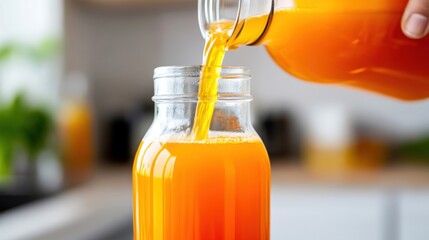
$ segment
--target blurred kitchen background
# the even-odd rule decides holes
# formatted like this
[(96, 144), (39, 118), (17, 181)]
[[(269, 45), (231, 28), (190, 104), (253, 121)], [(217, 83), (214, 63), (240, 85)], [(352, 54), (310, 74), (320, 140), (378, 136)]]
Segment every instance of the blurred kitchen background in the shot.
[[(196, 65), (200, 63), (204, 43), (197, 22), (197, 0), (40, 0), (36, 1), (0, 0), (0, 239), (132, 239), (131, 179), (130, 175), (133, 155), (152, 118), (153, 68), (164, 65)], [(328, 240), (424, 240), (429, 239), (429, 101), (403, 102), (370, 93), (342, 87), (306, 83), (289, 76), (276, 66), (262, 47), (243, 47), (226, 55), (226, 65), (247, 65), (253, 72), (253, 122), (267, 146), (272, 162), (272, 239)]]

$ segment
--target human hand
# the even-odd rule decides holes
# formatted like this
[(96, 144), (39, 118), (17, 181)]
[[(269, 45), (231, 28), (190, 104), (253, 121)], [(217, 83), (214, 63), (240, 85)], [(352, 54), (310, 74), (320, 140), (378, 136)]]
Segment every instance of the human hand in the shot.
[(429, 0), (410, 0), (403, 14), (401, 27), (404, 34), (410, 38), (417, 39), (423, 38), (428, 34), (429, 30)]

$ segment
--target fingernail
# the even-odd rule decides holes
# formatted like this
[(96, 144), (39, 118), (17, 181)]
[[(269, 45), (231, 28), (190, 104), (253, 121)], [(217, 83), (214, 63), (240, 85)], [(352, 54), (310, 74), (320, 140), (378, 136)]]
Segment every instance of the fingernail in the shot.
[(419, 38), (423, 36), (427, 27), (428, 23), (428, 18), (425, 16), (421, 14), (417, 13), (413, 13), (409, 18), (406, 24), (406, 30), (408, 34), (412, 37)]

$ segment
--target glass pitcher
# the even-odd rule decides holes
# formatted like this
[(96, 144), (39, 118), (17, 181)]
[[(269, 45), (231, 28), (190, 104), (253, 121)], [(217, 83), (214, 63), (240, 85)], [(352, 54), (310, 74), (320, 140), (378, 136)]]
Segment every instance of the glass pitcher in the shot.
[(429, 97), (429, 37), (418, 40), (408, 38), (401, 32), (401, 17), (408, 0), (377, 0), (371, 1), (351, 0), (214, 0), (199, 0), (199, 16), (201, 31), (205, 37), (214, 24), (225, 22), (230, 22), (228, 45), (230, 49), (245, 45), (263, 45), (276, 63), (285, 71), (301, 79), (321, 83), (336, 83), (365, 89), (404, 100), (415, 100)]
[(218, 95), (208, 137), (202, 140), (193, 140), (191, 133), (194, 121), (201, 67), (192, 66), (190, 67), (159, 67), (154, 71), (155, 91), (153, 99), (155, 103), (155, 115), (153, 123), (141, 143), (134, 160), (133, 175), (134, 239), (155, 240), (200, 240), (223, 239), (250, 240), (254, 239), (269, 240), (270, 164), (264, 145), (250, 123), (250, 74), (246, 68), (236, 67), (222, 67), (218, 81)]

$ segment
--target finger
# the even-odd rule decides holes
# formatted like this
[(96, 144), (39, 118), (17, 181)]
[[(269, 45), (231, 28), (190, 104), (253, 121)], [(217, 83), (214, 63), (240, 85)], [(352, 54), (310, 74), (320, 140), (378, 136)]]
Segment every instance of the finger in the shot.
[(409, 38), (418, 39), (422, 38), (428, 34), (429, 30), (429, 0), (410, 0), (406, 8), (402, 19), (402, 23), (401, 27), (405, 35), (409, 37)]

